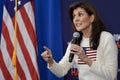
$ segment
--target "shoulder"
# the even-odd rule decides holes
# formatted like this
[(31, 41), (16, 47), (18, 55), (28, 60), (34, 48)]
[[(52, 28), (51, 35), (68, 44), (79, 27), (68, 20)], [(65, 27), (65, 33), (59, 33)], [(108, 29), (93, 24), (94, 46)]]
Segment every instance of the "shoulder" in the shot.
[(100, 40), (100, 44), (101, 42), (104, 43), (106, 42), (106, 43), (115, 41), (113, 36), (110, 32), (104, 31), (102, 31), (101, 33)]
[(113, 36), (110, 32), (104, 31), (102, 31), (101, 34), (101, 36)]
[(109, 38), (107, 39), (113, 38), (113, 36), (110, 32), (104, 31), (102, 31), (101, 34), (100, 38), (102, 39), (102, 38), (106, 39)]
[(100, 45), (102, 49), (108, 48), (109, 46), (109, 48), (112, 47), (111, 49), (114, 48), (112, 49), (116, 48), (116, 45), (115, 40), (113, 36), (110, 32), (103, 31), (101, 34), (100, 39), (100, 44), (98, 45)]

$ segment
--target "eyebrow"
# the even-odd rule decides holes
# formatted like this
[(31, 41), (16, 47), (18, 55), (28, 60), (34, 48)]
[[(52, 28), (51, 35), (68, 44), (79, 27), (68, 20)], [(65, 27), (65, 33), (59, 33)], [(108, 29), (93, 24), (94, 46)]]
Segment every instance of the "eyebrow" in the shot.
[[(81, 12), (86, 12), (84, 11), (78, 11), (78, 13)], [(73, 14), (74, 16), (74, 13)]]

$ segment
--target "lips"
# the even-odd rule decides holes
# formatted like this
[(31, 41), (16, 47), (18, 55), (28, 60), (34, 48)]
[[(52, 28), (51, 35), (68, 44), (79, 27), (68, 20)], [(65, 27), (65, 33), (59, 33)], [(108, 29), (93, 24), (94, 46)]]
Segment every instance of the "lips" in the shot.
[(82, 23), (76, 23), (76, 27), (78, 27), (82, 25)]

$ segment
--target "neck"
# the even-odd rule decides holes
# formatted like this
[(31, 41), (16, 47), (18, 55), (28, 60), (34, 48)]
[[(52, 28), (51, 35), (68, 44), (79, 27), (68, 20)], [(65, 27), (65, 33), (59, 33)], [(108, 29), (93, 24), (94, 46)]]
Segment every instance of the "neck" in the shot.
[(83, 32), (83, 36), (86, 38), (90, 38), (91, 34), (91, 32)]
[(90, 38), (92, 33), (92, 29), (91, 28), (93, 27), (90, 26), (89, 28), (82, 31), (84, 37), (86, 38)]

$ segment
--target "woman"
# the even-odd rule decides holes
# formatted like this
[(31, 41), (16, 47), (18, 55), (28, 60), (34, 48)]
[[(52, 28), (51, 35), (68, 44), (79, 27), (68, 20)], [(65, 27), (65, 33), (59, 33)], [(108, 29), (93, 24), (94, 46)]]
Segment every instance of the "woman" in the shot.
[[(61, 77), (67, 74), (68, 70), (70, 69), (72, 65), (77, 64), (78, 69), (79, 73), (79, 80), (115, 80), (117, 75), (117, 63), (118, 65), (117, 58), (118, 51), (113, 37), (112, 34), (106, 31), (106, 27), (98, 15), (94, 6), (87, 2), (76, 2), (71, 5), (70, 4), (69, 11), (70, 17), (72, 21), (73, 25), (73, 28), (75, 32), (79, 32), (80, 35), (79, 40), (79, 45), (74, 44), (70, 43), (68, 46), (68, 47), (64, 56), (58, 64), (54, 59), (53, 59), (51, 50), (48, 48), (44, 46), (45, 50), (41, 55), (48, 64), (48, 67), (56, 76)], [(69, 62), (69, 57), (70, 53), (75, 55), (73, 59), (72, 62)]]

